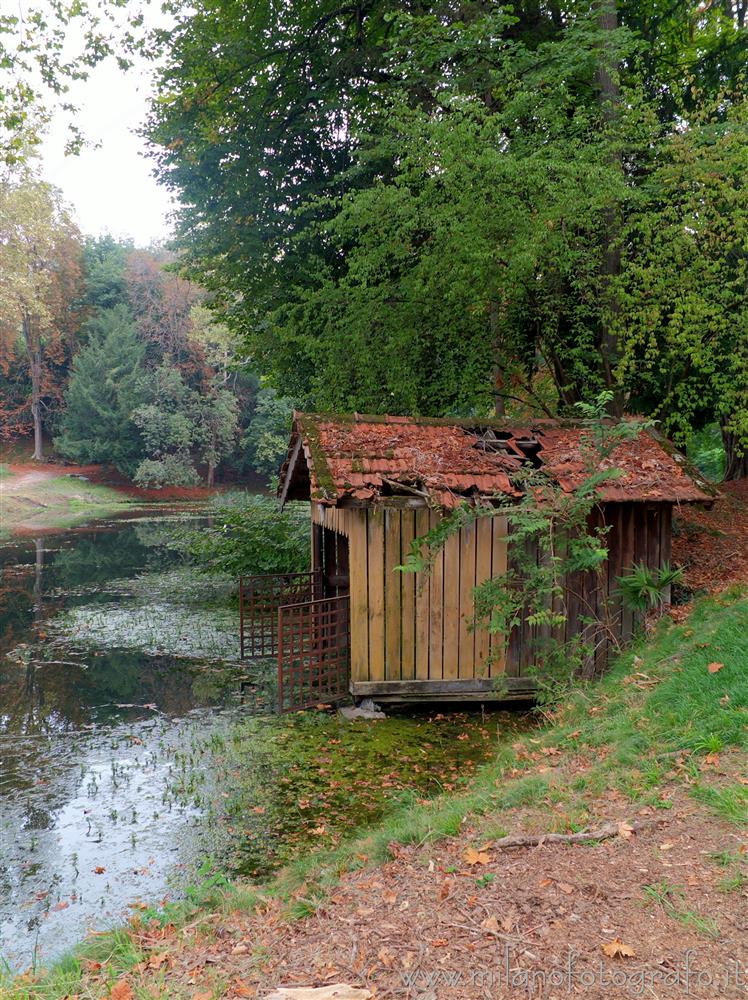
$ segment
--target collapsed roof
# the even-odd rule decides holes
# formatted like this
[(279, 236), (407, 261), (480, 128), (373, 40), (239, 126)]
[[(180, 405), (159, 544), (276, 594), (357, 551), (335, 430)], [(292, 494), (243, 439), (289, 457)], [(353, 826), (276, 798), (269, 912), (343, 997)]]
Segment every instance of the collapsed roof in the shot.
[[(543, 470), (566, 491), (571, 492), (589, 476), (590, 432), (586, 426), (539, 420), (523, 427), (508, 427), (499, 420), (315, 414), (295, 412), (288, 455), (281, 471), (279, 494), (282, 500), (309, 499), (332, 506), (342, 503), (375, 503), (383, 497), (410, 496), (447, 509), (478, 497), (520, 496), (512, 476), (529, 463)], [(684, 459), (651, 433), (643, 430), (637, 437), (621, 442), (605, 460), (596, 462), (597, 469), (618, 468), (620, 475), (603, 483), (599, 492), (605, 501), (691, 502), (712, 500), (713, 490), (692, 471), (684, 469)]]

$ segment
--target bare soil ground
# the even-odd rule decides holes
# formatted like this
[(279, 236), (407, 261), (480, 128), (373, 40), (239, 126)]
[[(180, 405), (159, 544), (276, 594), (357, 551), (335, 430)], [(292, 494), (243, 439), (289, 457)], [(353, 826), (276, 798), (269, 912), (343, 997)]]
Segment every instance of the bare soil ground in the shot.
[(673, 563), (685, 567), (685, 583), (695, 590), (717, 591), (732, 583), (748, 582), (748, 479), (720, 485), (720, 495), (711, 509), (685, 506), (676, 512), (673, 545)]

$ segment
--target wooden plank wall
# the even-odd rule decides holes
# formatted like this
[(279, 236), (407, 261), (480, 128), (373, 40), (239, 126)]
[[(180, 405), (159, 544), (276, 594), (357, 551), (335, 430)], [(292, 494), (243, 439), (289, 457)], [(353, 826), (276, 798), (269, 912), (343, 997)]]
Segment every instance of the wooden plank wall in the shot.
[[(448, 540), (429, 574), (402, 573), (395, 568), (404, 562), (413, 539), (425, 534), (438, 523), (439, 514), (429, 509), (347, 508), (336, 513), (346, 515), (336, 523), (344, 527), (350, 542), (351, 634), (352, 681), (433, 680), (457, 680), (497, 675), (504, 670), (503, 643), (499, 637), (490, 637), (486, 630), (473, 630), (474, 609), (473, 590), (478, 584), (506, 570), (506, 522), (504, 518), (482, 518)], [(329, 512), (323, 510), (313, 515), (329, 527)]]
[[(583, 669), (586, 676), (600, 676), (618, 644), (631, 640), (637, 620), (633, 612), (623, 606), (619, 591), (618, 579), (639, 563), (655, 568), (670, 560), (672, 505), (664, 503), (631, 503), (608, 503), (594, 511), (591, 524), (605, 527), (609, 556), (608, 561), (599, 573), (573, 573), (566, 582), (566, 622), (562, 633), (566, 640), (581, 632), (594, 651)], [(537, 632), (524, 625), (514, 630), (510, 638), (506, 676), (523, 676), (531, 663), (539, 636)], [(585, 624), (587, 617), (604, 623), (601, 627)]]
[[(504, 517), (481, 518), (448, 539), (428, 575), (397, 572), (396, 567), (404, 562), (413, 539), (435, 527), (441, 514), (427, 509), (365, 508), (330, 508), (312, 504), (312, 521), (347, 536), (350, 544), (351, 647), (352, 681), (418, 680), (443, 681), (523, 675), (532, 661), (535, 636), (527, 626), (514, 630), (505, 656), (503, 638), (470, 627), (474, 617), (473, 590), (477, 585), (507, 570), (507, 523)], [(586, 631), (597, 649), (585, 669), (589, 675), (600, 674), (617, 639), (624, 642), (631, 638), (636, 623), (634, 615), (622, 606), (616, 580), (638, 562), (655, 568), (670, 558), (672, 505), (650, 503), (610, 503), (597, 510), (594, 522), (606, 527), (609, 559), (601, 574), (573, 574), (567, 585), (567, 621), (563, 631), (568, 638), (584, 628), (583, 618), (595, 616), (607, 620), (610, 630)]]

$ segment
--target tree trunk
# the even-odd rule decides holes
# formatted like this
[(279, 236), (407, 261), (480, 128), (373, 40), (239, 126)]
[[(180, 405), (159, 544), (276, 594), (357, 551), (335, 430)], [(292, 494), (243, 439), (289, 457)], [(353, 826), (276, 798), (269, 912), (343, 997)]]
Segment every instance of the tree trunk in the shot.
[(42, 351), (38, 338), (34, 336), (32, 318), (26, 313), (23, 318), (23, 330), (25, 344), (29, 361), (30, 374), (32, 387), (31, 408), (34, 430), (34, 451), (32, 457), (34, 461), (43, 461), (43, 443), (42, 434), (43, 428), (41, 406), (42, 360)]
[[(615, 372), (619, 359), (619, 346), (613, 323), (619, 311), (619, 303), (612, 287), (621, 270), (619, 239), (620, 220), (618, 206), (613, 201), (606, 210), (604, 219), (605, 237), (602, 266), (603, 284), (603, 300), (608, 302), (609, 317), (604, 317), (599, 342), (603, 377), (606, 385), (614, 394), (608, 408), (611, 415), (621, 417), (624, 410), (624, 401), (621, 389), (616, 380)], [(598, 25), (604, 35), (595, 77), (598, 88), (598, 96), (604, 121), (609, 125), (614, 122), (619, 113), (620, 89), (609, 60), (605, 39), (607, 34), (618, 30), (618, 18), (616, 0), (598, 0)], [(612, 153), (611, 161), (618, 169), (623, 170), (620, 154)]]
[(722, 427), (722, 434), (726, 457), (725, 480), (730, 481), (748, 477), (748, 449), (743, 445), (739, 444), (735, 434)]
[(504, 396), (505, 384), (505, 374), (502, 355), (502, 348), (498, 341), (499, 305), (496, 300), (492, 300), (489, 307), (489, 318), (491, 342), (494, 354), (493, 379), (495, 417), (505, 417), (505, 400)]
[(208, 460), (207, 477), (207, 483), (208, 487), (212, 487), (214, 483), (215, 466), (214, 461)]
[(43, 617), (43, 580), (44, 558), (44, 538), (39, 536), (35, 538), (35, 571), (33, 591), (34, 597), (34, 621), (40, 621)]

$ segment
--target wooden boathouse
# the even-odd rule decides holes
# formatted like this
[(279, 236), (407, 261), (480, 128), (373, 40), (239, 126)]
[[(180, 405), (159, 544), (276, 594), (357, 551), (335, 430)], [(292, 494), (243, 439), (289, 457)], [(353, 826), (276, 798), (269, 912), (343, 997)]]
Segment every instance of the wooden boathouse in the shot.
[[(414, 539), (424, 535), (458, 504), (519, 495), (511, 477), (526, 462), (542, 468), (565, 490), (572, 491), (588, 474), (581, 457), (583, 427), (543, 421), (519, 428), (496, 421), (412, 418), (396, 416), (336, 416), (296, 413), (287, 459), (280, 475), (279, 500), (307, 500), (311, 506), (311, 572), (291, 578), (261, 578), (244, 585), (243, 620), (252, 636), (244, 644), (245, 652), (278, 656), (281, 708), (296, 708), (350, 694), (383, 702), (468, 700), (531, 696), (531, 632), (525, 624), (506, 639), (475, 626), (474, 588), (505, 571), (510, 556), (506, 516), (479, 517), (449, 537), (428, 575), (400, 571)], [(615, 607), (609, 638), (596, 649), (589, 673), (603, 670), (611, 643), (631, 637), (635, 618), (616, 597), (617, 579), (637, 563), (657, 568), (670, 559), (672, 508), (678, 503), (709, 501), (708, 487), (686, 472), (678, 455), (646, 431), (619, 445), (607, 462), (621, 471), (619, 477), (605, 482), (594, 518), (608, 528), (609, 557), (603, 574), (578, 574), (568, 581), (566, 633), (575, 634), (608, 599)]]

